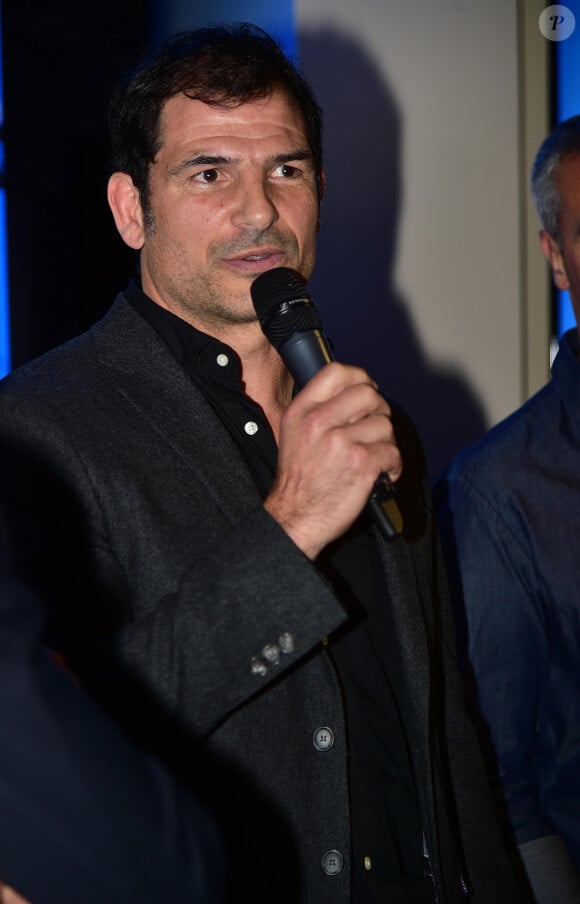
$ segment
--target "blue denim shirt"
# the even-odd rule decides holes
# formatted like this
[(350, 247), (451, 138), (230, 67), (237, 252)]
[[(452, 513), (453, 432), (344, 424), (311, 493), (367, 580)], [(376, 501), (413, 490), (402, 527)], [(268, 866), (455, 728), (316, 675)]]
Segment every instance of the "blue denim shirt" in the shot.
[(550, 834), (560, 835), (580, 869), (580, 370), (578, 334), (573, 329), (564, 336), (552, 370), (552, 380), (526, 404), (453, 461), (436, 490), (441, 533), (457, 615), (458, 643), (484, 724), (483, 731), (492, 770), (497, 774), (517, 844)]

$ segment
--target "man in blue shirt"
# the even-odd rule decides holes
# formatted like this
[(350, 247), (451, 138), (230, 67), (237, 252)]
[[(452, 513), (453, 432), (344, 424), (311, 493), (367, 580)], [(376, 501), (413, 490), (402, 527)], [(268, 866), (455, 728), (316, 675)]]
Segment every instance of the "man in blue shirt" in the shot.
[[(578, 577), (580, 554), (580, 341), (576, 327), (565, 334), (552, 370), (552, 379), (541, 391), (476, 444), (457, 455), (438, 487), (439, 520), (457, 612), (458, 634), (489, 760), (490, 769), (537, 903), (570, 904), (580, 901), (580, 583)], [(532, 170), (531, 187), (542, 224), (540, 242), (558, 288), (569, 290), (577, 320), (580, 316), (580, 115), (559, 125), (541, 145)]]

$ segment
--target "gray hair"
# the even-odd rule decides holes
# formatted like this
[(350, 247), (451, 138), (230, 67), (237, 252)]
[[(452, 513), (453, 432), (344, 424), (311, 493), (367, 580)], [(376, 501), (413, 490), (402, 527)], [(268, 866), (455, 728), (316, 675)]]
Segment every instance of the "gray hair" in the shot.
[(531, 189), (536, 208), (543, 227), (560, 243), (559, 218), (561, 202), (557, 177), (560, 164), (565, 156), (580, 155), (580, 115), (576, 115), (559, 124), (542, 143), (536, 155), (531, 174)]

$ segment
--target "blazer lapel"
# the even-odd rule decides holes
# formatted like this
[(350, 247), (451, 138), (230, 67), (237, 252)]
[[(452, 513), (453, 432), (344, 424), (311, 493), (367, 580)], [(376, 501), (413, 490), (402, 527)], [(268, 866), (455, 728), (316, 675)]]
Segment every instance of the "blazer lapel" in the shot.
[(262, 498), (249, 471), (244, 462), (234, 441), (201, 392), (174, 359), (165, 344), (148, 323), (120, 295), (107, 315), (90, 332), (99, 360), (117, 371), (115, 382), (118, 392), (140, 412), (160, 438), (169, 445), (191, 471), (193, 480), (201, 481), (228, 518), (233, 521), (249, 508), (261, 504)]

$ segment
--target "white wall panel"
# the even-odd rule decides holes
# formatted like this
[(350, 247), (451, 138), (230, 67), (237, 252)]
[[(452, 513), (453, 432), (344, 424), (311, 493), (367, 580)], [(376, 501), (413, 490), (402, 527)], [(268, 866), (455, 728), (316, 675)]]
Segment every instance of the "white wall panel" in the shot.
[(522, 398), (521, 375), (518, 126), (517, 0), (408, 0), (403, 4), (388, 0), (296, 0), (295, 13), (304, 70), (316, 87), (327, 118), (327, 167), (330, 183), (323, 210), (319, 267), (313, 285), (339, 354), (346, 346), (379, 377), (383, 389), (403, 402), (417, 421), (430, 454), (431, 469), (436, 472), (454, 452), (519, 405)]

